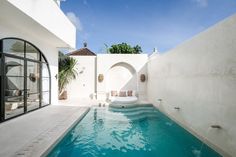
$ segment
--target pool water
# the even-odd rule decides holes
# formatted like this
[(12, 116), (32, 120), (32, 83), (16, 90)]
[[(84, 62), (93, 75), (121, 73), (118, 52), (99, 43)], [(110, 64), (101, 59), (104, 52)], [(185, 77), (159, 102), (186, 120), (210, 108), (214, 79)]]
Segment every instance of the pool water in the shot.
[(220, 155), (212, 149), (210, 148), (188, 132), (152, 106), (145, 107), (139, 107), (119, 109), (103, 108), (105, 107), (92, 108), (84, 118), (62, 139), (48, 155), (48, 157), (219, 157)]

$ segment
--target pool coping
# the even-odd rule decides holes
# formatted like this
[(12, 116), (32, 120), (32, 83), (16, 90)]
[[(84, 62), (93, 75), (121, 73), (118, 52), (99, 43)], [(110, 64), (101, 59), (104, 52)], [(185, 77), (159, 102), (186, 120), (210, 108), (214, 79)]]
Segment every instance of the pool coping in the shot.
[(91, 107), (82, 107), (81, 109), (74, 113), (63, 121), (59, 122), (55, 125), (36, 137), (31, 141), (24, 146), (18, 151), (16, 152), (14, 156), (21, 157), (33, 157), (31, 156), (38, 157), (44, 157), (48, 155), (49, 153), (60, 141), (76, 124), (82, 120), (85, 115), (89, 112), (90, 108)]
[(225, 157), (233, 157), (228, 153), (226, 152), (218, 146), (209, 141), (206, 137), (203, 136), (198, 134), (193, 128), (184, 124), (177, 119), (175, 117), (164, 111), (157, 106), (153, 105), (153, 106), (168, 117), (176, 123), (186, 130), (201, 141), (212, 149), (214, 150), (222, 156)]

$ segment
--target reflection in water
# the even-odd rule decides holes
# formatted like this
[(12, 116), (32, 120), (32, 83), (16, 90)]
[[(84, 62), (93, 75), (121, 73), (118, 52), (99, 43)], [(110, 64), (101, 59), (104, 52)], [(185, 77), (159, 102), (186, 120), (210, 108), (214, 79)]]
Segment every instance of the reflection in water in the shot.
[(193, 149), (192, 151), (194, 155), (194, 157), (201, 157), (201, 151), (196, 149)]
[(171, 122), (166, 122), (165, 124), (169, 126), (172, 126), (174, 124)]
[(97, 119), (97, 109), (94, 109), (94, 114), (93, 118), (94, 116), (94, 121), (98, 120)]
[(123, 157), (121, 156), (130, 157), (170, 157), (175, 156), (186, 157), (217, 157), (221, 156), (205, 145), (200, 154), (200, 156), (198, 151), (201, 147), (202, 142), (197, 139), (175, 123), (173, 122), (167, 117), (152, 107), (146, 108), (131, 109), (129, 110), (124, 109), (124, 111), (114, 112), (105, 108), (93, 108), (78, 125), (62, 140), (48, 156), (51, 157), (79, 157)]

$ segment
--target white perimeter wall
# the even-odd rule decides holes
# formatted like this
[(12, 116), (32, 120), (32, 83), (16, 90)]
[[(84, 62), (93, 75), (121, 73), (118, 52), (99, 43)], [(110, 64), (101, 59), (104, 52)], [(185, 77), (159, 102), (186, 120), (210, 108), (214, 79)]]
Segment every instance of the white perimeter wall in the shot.
[(68, 98), (69, 99), (77, 100), (82, 99), (90, 99), (93, 93), (95, 93), (95, 64), (96, 56), (72, 56), (77, 60), (76, 69), (76, 70), (78, 74), (77, 79), (74, 80), (67, 86)]
[[(149, 78), (148, 83), (148, 92), (149, 100), (163, 111), (165, 112), (191, 130), (204, 137), (209, 141), (231, 155), (236, 157), (236, 83), (236, 15), (233, 16), (214, 26), (190, 40), (168, 52), (162, 55), (153, 55), (150, 59), (148, 66), (148, 74)], [(209, 128), (213, 124), (221, 125), (223, 129), (219, 130)], [(181, 109), (178, 111), (173, 108), (177, 106)], [(162, 99), (161, 103), (156, 100), (158, 99)]]
[(11, 25), (7, 25), (6, 23), (2, 22), (0, 22), (0, 39), (7, 37), (14, 37), (21, 38), (30, 42), (40, 49), (46, 57), (48, 61), (50, 66), (51, 76), (51, 84), (52, 82), (51, 91), (52, 96), (51, 103), (53, 104), (57, 104), (58, 102), (58, 81), (55, 76), (57, 75), (58, 71), (58, 51), (56, 47), (53, 45), (55, 45), (52, 40), (51, 43), (47, 42), (46, 43), (43, 39), (37, 38), (35, 38), (35, 36), (23, 31), (19, 31), (18, 29)]
[[(110, 88), (106, 87), (112, 82), (108, 82), (108, 77), (109, 71), (113, 65), (117, 64), (118, 63), (124, 63), (128, 64), (134, 68), (136, 72), (137, 78), (137, 85), (136, 89), (138, 90), (139, 98), (142, 100), (146, 99), (146, 91), (147, 81), (143, 82), (140, 81), (140, 74), (145, 74), (147, 77), (147, 70), (146, 65), (148, 58), (147, 54), (98, 54), (97, 57), (97, 74), (96, 79), (99, 74), (103, 74), (104, 78), (103, 82), (98, 82), (97, 78), (97, 84), (98, 99), (105, 99), (107, 93), (109, 93)], [(121, 71), (128, 72), (121, 67), (116, 67), (117, 69), (116, 68), (117, 73), (121, 74), (123, 72)], [(129, 88), (133, 87), (133, 83), (131, 83), (126, 87)], [(125, 86), (131, 80), (127, 80), (127, 82), (123, 82)], [(121, 80), (122, 80), (122, 76), (119, 76)], [(113, 82), (114, 85), (117, 82)], [(115, 75), (114, 72), (113, 70), (113, 74)]]

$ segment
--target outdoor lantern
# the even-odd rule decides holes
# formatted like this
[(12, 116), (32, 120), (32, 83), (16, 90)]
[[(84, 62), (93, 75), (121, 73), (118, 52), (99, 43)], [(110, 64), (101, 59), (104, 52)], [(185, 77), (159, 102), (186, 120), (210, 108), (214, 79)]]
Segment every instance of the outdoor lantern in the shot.
[(99, 74), (98, 77), (98, 81), (101, 82), (104, 80), (104, 75), (103, 74)]
[(141, 74), (140, 76), (140, 80), (141, 82), (145, 82), (146, 78), (145, 74)]

